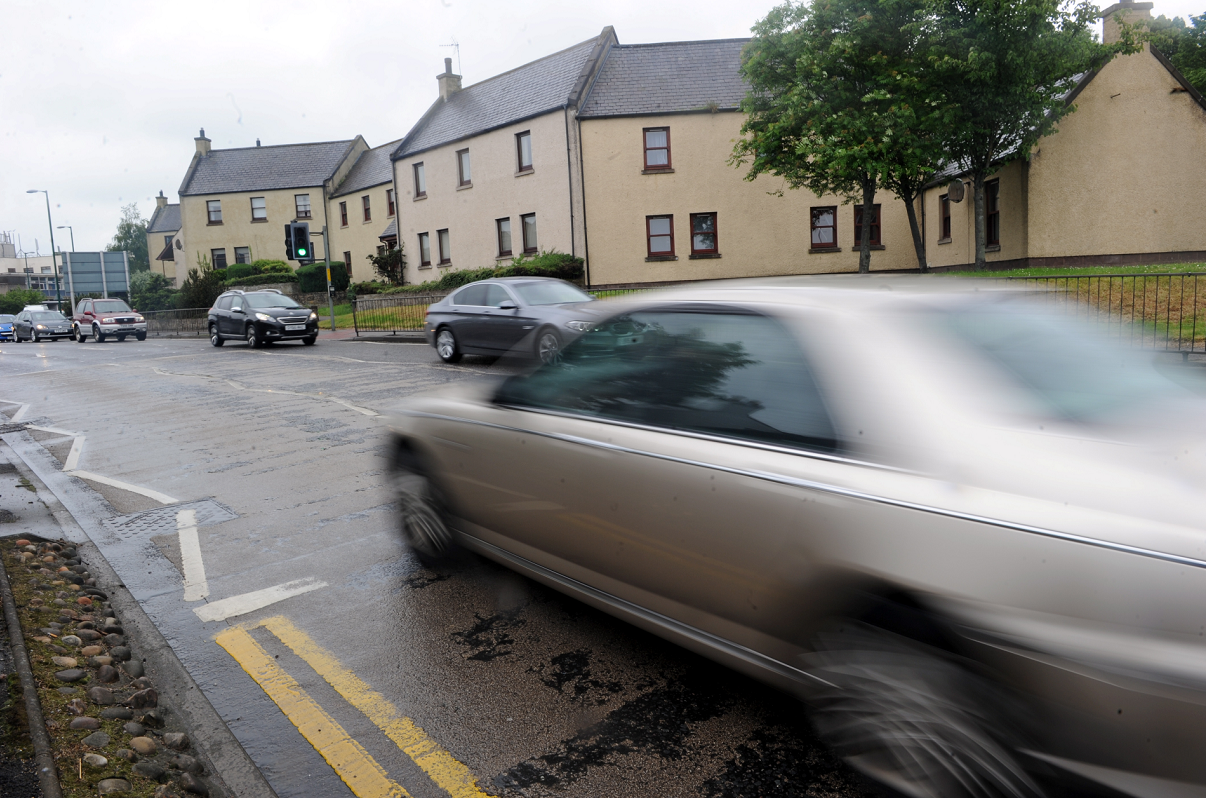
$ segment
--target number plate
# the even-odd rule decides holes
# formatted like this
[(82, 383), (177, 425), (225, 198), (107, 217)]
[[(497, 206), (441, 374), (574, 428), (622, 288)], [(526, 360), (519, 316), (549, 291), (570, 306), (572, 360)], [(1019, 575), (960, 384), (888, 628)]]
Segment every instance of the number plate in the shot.
[(285, 329), (288, 331), (298, 331), (307, 329), (305, 324), (288, 324), (290, 325), (285, 325)]

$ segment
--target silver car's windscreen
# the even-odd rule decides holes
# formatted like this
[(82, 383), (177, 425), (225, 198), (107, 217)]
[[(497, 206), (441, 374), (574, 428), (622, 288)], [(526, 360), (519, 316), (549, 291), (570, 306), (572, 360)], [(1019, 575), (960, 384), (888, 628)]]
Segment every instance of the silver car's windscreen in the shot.
[(687, 312), (667, 309), (633, 311), (596, 325), (565, 349), (559, 361), (540, 368), (530, 375), (511, 378), (502, 386), (495, 400), (502, 404), (559, 411), (669, 429), (690, 431), (829, 452), (839, 448), (835, 429), (809, 365), (791, 333), (780, 322), (762, 315), (711, 309)]

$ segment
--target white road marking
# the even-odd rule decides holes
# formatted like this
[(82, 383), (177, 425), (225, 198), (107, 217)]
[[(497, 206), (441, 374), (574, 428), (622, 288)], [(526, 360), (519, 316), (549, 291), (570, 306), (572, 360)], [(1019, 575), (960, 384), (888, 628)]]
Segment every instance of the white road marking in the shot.
[(69, 472), (75, 471), (79, 464), (79, 460), (82, 453), (83, 444), (86, 438), (81, 434), (76, 436), (64, 464), (64, 471)]
[(201, 600), (208, 596), (209, 591), (202, 559), (196, 522), (196, 512), (192, 509), (184, 509), (177, 513), (177, 523), (179, 543), (181, 551), (183, 569), (184, 601), (188, 602)]
[(326, 582), (320, 581), (314, 578), (305, 578), (209, 603), (194, 610), (195, 614), (204, 622), (217, 621), (248, 613), (298, 595), (328, 586)]
[(79, 435), (79, 433), (55, 427), (51, 427), (32, 425), (28, 425), (26, 429), (29, 429), (53, 433), (65, 436), (69, 436), (73, 437)]
[(179, 500), (165, 494), (143, 487), (113, 479), (89, 472), (79, 470), (65, 471), (63, 473), (83, 479), (97, 482), (148, 497), (165, 505), (178, 503)]
[(18, 408), (9, 420), (14, 423), (19, 422), (28, 410), (31, 404), (27, 403), (14, 402), (9, 400), (0, 400), (6, 404), (18, 405)]

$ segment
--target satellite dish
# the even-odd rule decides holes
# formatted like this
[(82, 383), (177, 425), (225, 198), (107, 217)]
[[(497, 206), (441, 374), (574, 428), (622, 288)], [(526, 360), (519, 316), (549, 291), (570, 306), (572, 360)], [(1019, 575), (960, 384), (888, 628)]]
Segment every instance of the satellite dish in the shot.
[(178, 250), (182, 250), (183, 248), (182, 243), (180, 239), (176, 239), (174, 243), (175, 248)]
[(948, 197), (950, 201), (957, 203), (962, 201), (965, 195), (965, 185), (961, 179), (954, 179), (948, 186)]

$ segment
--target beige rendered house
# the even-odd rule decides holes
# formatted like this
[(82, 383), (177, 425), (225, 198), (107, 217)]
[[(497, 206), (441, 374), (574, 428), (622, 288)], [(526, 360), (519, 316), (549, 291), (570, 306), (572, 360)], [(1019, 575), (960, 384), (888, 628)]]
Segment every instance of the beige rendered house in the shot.
[(151, 271), (160, 273), (171, 280), (175, 286), (180, 287), (177, 275), (174, 243), (181, 228), (180, 204), (170, 204), (161, 190), (156, 199), (156, 208), (147, 223), (147, 249), (150, 260)]
[(515, 256), (552, 249), (581, 256), (586, 246), (575, 114), (579, 100), (606, 47), (616, 40), (610, 26), (597, 37), (462, 89), (461, 76), (451, 73), (451, 59), (445, 59), (445, 72), (437, 77), (440, 96), (392, 153), (394, 185), (398, 193), (397, 235), (406, 252), (406, 283), (417, 283), (437, 279), (445, 269), (477, 269), (508, 261)]
[(397, 246), (396, 200), (390, 156), (401, 141), (397, 140), (384, 145), (363, 151), (346, 175), (329, 196), (327, 215), (332, 242), (331, 260), (347, 263), (352, 282), (371, 281), (377, 276), (367, 257)]
[[(182, 248), (175, 251), (178, 273), (184, 275), (201, 260), (218, 267), (261, 259), (285, 259), (284, 225), (294, 220), (308, 222), (313, 232), (337, 226), (338, 221), (330, 218), (327, 197), (351, 172), (359, 157), (370, 149), (362, 137), (341, 141), (265, 146), (212, 150), (203, 130), (196, 140), (196, 150), (179, 191)], [(320, 236), (313, 237), (316, 254), (321, 258)], [(332, 260), (339, 259), (333, 242)]]
[[(739, 73), (743, 39), (610, 46), (580, 108), (579, 120), (587, 218), (588, 278), (591, 286), (769, 275), (857, 271), (860, 209), (835, 196), (817, 197), (806, 190), (789, 190), (781, 179), (765, 176), (746, 182), (746, 170), (727, 163), (745, 117), (738, 108), (748, 89)], [(888, 193), (879, 194), (880, 212), (872, 227), (872, 270), (917, 268), (905, 206)]]
[[(995, 268), (1147, 264), (1206, 261), (1206, 222), (1199, 199), (1206, 195), (1206, 101), (1158, 50), (1145, 45), (1142, 53), (1116, 57), (1098, 71), (1084, 75), (1067, 99), (1078, 107), (1061, 121), (1056, 132), (1040, 140), (1028, 158), (1006, 164), (986, 185), (988, 263)], [(974, 261), (974, 225), (969, 178), (963, 201), (955, 202), (959, 186), (952, 191), (950, 181), (965, 177), (950, 171), (923, 196), (927, 250), (931, 266), (961, 268)], [(1134, 21), (1150, 18), (1151, 3), (1119, 3), (1105, 10), (1105, 41), (1116, 41), (1118, 16)]]

